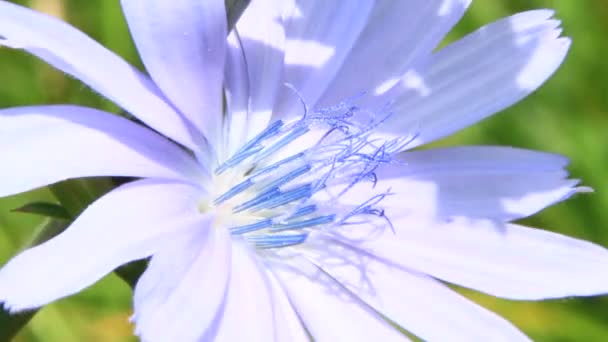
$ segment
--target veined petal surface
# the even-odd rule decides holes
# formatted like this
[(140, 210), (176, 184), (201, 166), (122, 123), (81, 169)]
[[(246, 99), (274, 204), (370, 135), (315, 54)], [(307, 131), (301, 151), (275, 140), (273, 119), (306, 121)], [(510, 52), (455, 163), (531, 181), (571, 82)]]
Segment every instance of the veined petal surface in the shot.
[(374, 96), (382, 93), (398, 82), (400, 78), (408, 69), (425, 63), (438, 44), (463, 15), (472, 0), (413, 0), (405, 1), (377, 0), (364, 29), (332, 83), (327, 88), (318, 106), (330, 106), (344, 100), (366, 92), (368, 96)]
[(158, 180), (141, 180), (126, 184), (112, 191), (95, 202), (78, 217), (67, 230), (56, 237), (40, 245), (27, 250), (16, 256), (0, 269), (0, 300), (11, 312), (35, 308), (84, 289), (122, 264), (147, 257), (159, 250), (168, 240), (179, 235), (181, 231), (200, 225), (202, 219), (196, 207), (197, 200), (201, 195), (200, 190), (184, 183)]
[(302, 323), (279, 280), (273, 272), (270, 269), (267, 273), (270, 286), (273, 303), (273, 310), (275, 333), (275, 341), (310, 342), (310, 339)]
[(0, 196), (11, 195), (70, 178), (97, 176), (121, 176), (178, 179), (194, 182), (204, 177), (204, 169), (189, 155), (179, 147), (152, 131), (121, 117), (90, 108), (64, 105), (20, 107), (0, 110), (0, 154), (2, 158), (2, 171), (3, 175), (0, 179)]
[(354, 249), (335, 241), (327, 240), (323, 242), (332, 246), (325, 249), (327, 253), (316, 258), (319, 266), (362, 300), (405, 329), (426, 341), (479, 341), (483, 340), (496, 341), (510, 341), (527, 340), (526, 336), (505, 320), (468, 300), (434, 279), (396, 266), (389, 260), (378, 259), (360, 250)]
[(262, 130), (269, 123), (279, 91), (284, 87), (282, 83), (284, 72), (284, 64), (286, 37), (284, 19), (285, 13), (292, 13), (294, 4), (291, 0), (260, 0), (251, 2), (236, 25), (238, 36), (243, 48), (243, 52), (247, 68), (248, 77), (244, 81), (249, 83), (249, 112), (250, 117), (247, 118), (248, 130), (247, 138), (251, 138)]
[(227, 40), (226, 62), (224, 80), (224, 93), (226, 100), (226, 106), (224, 132), (224, 141), (228, 154), (232, 155), (241, 147), (245, 140), (249, 131), (248, 122), (250, 119), (250, 85), (247, 62), (241, 40), (236, 32), (232, 31)]
[(353, 295), (337, 281), (307, 260), (298, 260), (296, 266), (278, 266), (273, 269), (285, 290), (292, 304), (315, 341), (370, 341), (374, 340), (387, 341), (408, 341), (407, 337), (398, 331), (379, 315)]
[(155, 84), (146, 76), (119, 57), (83, 33), (60, 20), (38, 12), (0, 0), (0, 45), (18, 49), (23, 49), (40, 58), (54, 67), (82, 81), (93, 89), (117, 104), (153, 128), (191, 149), (198, 147), (196, 136), (192, 134), (190, 127), (173, 107), (164, 100), (162, 94)]
[(301, 99), (312, 109), (344, 62), (364, 27), (373, 8), (373, 1), (365, 0), (355, 2), (344, 1), (306, 0), (296, 2), (296, 7), (285, 21), (286, 33), (285, 60), (285, 72), (283, 82), (295, 88), (282, 87), (275, 106), (273, 115), (277, 118), (284, 117), (295, 117), (303, 114), (304, 110), (301, 105)]
[(390, 189), (391, 194), (382, 201), (382, 206), (387, 209), (387, 214), (392, 218), (411, 215), (426, 215), (441, 218), (461, 216), (509, 221), (529, 216), (586, 188), (576, 189), (577, 180), (567, 179), (567, 159), (561, 156), (533, 151), (506, 147), (490, 146), (465, 146), (404, 152), (397, 156), (395, 163), (379, 166), (375, 173), (378, 180), (374, 183), (363, 183), (356, 186), (344, 197), (344, 202), (363, 202), (374, 191), (384, 191)]
[[(392, 262), (397, 265), (452, 283), (467, 287), (499, 297), (522, 300), (535, 300), (575, 296), (588, 296), (608, 293), (608, 250), (592, 243), (554, 233), (513, 224), (498, 223), (486, 220), (460, 218), (442, 222), (433, 219), (410, 217), (393, 222), (396, 233), (387, 230), (364, 239), (357, 235), (356, 240), (348, 242), (376, 256)], [(349, 241), (357, 232), (355, 228), (343, 233)]]
[(265, 270), (249, 246), (238, 242), (233, 244), (232, 257), (231, 275), (226, 296), (226, 302), (216, 335), (212, 341), (222, 342), (243, 341), (262, 342), (282, 341), (276, 339), (275, 332), (273, 306), (270, 284)]
[(432, 141), (453, 133), (512, 105), (534, 91), (552, 75), (566, 56), (570, 43), (569, 38), (560, 38), (559, 20), (550, 19), (554, 12), (547, 10), (536, 10), (517, 14), (490, 24), (467, 36), (443, 48), (433, 55), (427, 66), (409, 70), (394, 87), (379, 98), (379, 105), (392, 103), (391, 110), (395, 113), (382, 128), (388, 131), (404, 135), (417, 134), (416, 140), (408, 148)]
[(222, 91), (226, 46), (226, 18), (223, 0), (202, 1), (196, 0), (150, 0), (144, 1), (122, 0), (121, 4), (134, 40), (143, 61), (152, 78), (171, 102), (180, 110), (189, 121), (213, 143), (219, 138), (218, 134), (222, 120)]
[(203, 341), (212, 340), (224, 310), (228, 286), (231, 275), (231, 245), (230, 236), (227, 229), (212, 227), (213, 214), (208, 214), (200, 224), (176, 239), (167, 241), (161, 249), (154, 254), (147, 269), (137, 283), (134, 296), (134, 315), (132, 319), (136, 325), (136, 333), (143, 341), (150, 342), (183, 341)]

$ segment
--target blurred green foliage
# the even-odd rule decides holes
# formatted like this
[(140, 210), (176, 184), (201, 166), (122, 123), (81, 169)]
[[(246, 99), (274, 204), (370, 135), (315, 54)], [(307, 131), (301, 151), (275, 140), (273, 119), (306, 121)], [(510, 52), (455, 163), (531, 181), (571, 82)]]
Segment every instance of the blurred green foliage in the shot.
[[(573, 38), (573, 46), (566, 61), (554, 77), (542, 88), (524, 101), (494, 117), (435, 144), (441, 146), (463, 144), (495, 144), (516, 146), (560, 153), (570, 157), (572, 174), (596, 190), (595, 194), (578, 196), (524, 221), (528, 225), (546, 228), (608, 246), (608, 181), (604, 171), (608, 169), (608, 44), (608, 2), (604, 0), (493, 0), (475, 2), (464, 19), (448, 37), (449, 41), (501, 17), (532, 8), (554, 8), (563, 22), (564, 34)], [(129, 287), (113, 274), (83, 292), (45, 307), (17, 337), (16, 341), (134, 341), (129, 322), (131, 293)], [(537, 341), (603, 341), (608, 339), (608, 297), (566, 299), (542, 302), (509, 302), (462, 290), (465, 294), (509, 319)], [(23, 105), (58, 103), (70, 103), (117, 111), (117, 107), (94, 93), (76, 80), (68, 78), (27, 54), (2, 48), (0, 52), (0, 108)], [(136, 66), (142, 67), (129, 35), (117, 0), (39, 0), (35, 1), (14, 1), (60, 17), (82, 30)], [(23, 246), (43, 222), (38, 216), (10, 211), (33, 201), (55, 201), (49, 190), (41, 189), (26, 194), (0, 199), (0, 264), (4, 263)]]

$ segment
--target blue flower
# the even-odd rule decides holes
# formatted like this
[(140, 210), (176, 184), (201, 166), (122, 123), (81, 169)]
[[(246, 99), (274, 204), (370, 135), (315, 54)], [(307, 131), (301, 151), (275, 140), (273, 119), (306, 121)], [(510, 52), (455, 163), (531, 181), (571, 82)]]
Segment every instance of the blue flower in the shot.
[(453, 133), (515, 103), (540, 86), (561, 64), (570, 44), (549, 10), (525, 12), (497, 21), (435, 52), (437, 45), (464, 13), (470, 0), (348, 1), (288, 1), (254, 0), (231, 33), (227, 32), (223, 1), (122, 0), (124, 13), (149, 77), (75, 29), (58, 20), (4, 1), (0, 2), (0, 45), (27, 51), (81, 81), (143, 122), (146, 126), (106, 112), (72, 105), (20, 107), (0, 110), (0, 154), (3, 160), (0, 196), (7, 196), (70, 178), (97, 176), (127, 176), (139, 178), (99, 198), (62, 234), (13, 258), (0, 271), (0, 301), (13, 312), (35, 308), (84, 289), (123, 263), (151, 256), (150, 265), (135, 287), (134, 300), (136, 332), (144, 341), (307, 341), (311, 335), (317, 341), (406, 340), (395, 324), (426, 340), (522, 340), (527, 338), (508, 322), (458, 295), (441, 282), (445, 281), (504, 298), (530, 300), (606, 293), (608, 289), (608, 252), (602, 246), (511, 223), (586, 189), (567, 177), (566, 160), (560, 156), (506, 147), (459, 147), (411, 151), (418, 146)]

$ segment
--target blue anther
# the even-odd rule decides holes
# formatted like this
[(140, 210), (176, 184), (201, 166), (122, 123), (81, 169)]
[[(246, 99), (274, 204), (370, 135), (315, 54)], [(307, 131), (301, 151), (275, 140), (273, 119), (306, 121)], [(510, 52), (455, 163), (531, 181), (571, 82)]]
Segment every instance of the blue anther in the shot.
[(278, 151), (296, 139), (308, 132), (309, 128), (305, 126), (300, 126), (295, 128), (288, 134), (282, 138), (274, 144), (266, 149), (256, 156), (255, 161), (256, 162), (260, 161)]
[(258, 248), (277, 248), (290, 246), (299, 244), (304, 242), (307, 238), (308, 234), (304, 233), (300, 234), (274, 234), (270, 235), (248, 236), (246, 238), (249, 242), (253, 243)]
[(253, 178), (257, 177), (265, 173), (275, 170), (284, 165), (290, 162), (298, 159), (304, 156), (304, 152), (299, 152), (299, 153), (283, 159), (268, 166), (259, 169), (254, 172), (251, 176)]
[(254, 198), (234, 207), (233, 210), (234, 213), (238, 213), (256, 206), (267, 201), (273, 197), (281, 195), (279, 188), (274, 188), (260, 194)]
[(236, 185), (220, 196), (218, 197), (214, 200), (214, 204), (217, 205), (233, 197), (251, 187), (254, 183), (251, 178), (248, 179)]
[(261, 132), (253, 138), (251, 139), (236, 152), (226, 161), (219, 166), (215, 171), (216, 174), (220, 174), (229, 168), (234, 166), (253, 154), (257, 153), (265, 147), (258, 145), (264, 140), (277, 134), (283, 125), (283, 120), (278, 120), (266, 128)]
[(254, 146), (248, 149), (237, 153), (232, 157), (216, 168), (214, 172), (217, 174), (221, 174), (228, 169), (237, 165), (244, 160), (253, 155), (263, 150), (265, 148), (262, 146)]
[(308, 205), (300, 208), (298, 209), (292, 214), (287, 218), (289, 220), (307, 215), (312, 213), (316, 211), (317, 210), (317, 206), (313, 204), (312, 205)]
[(303, 165), (278, 178), (270, 183), (265, 188), (271, 189), (272, 188), (277, 188), (285, 184), (310, 171), (312, 167), (309, 165)]
[(235, 235), (242, 234), (262, 229), (269, 227), (272, 225), (272, 219), (265, 219), (258, 222), (251, 224), (234, 227), (230, 228), (230, 230), (231, 234)]
[(305, 220), (298, 221), (285, 223), (281, 224), (273, 224), (270, 230), (274, 232), (279, 231), (299, 229), (326, 224), (334, 222), (336, 215), (331, 215), (321, 216)]
[(252, 208), (256, 211), (264, 209), (272, 209), (301, 199), (308, 198), (312, 195), (312, 184), (305, 184), (290, 190), (269, 196), (265, 201), (261, 201)]
[(255, 146), (264, 140), (270, 137), (275, 135), (280, 129), (283, 125), (283, 120), (278, 120), (273, 123), (267, 127), (261, 132), (251, 139), (240, 148), (235, 154), (237, 154), (251, 148), (251, 147)]

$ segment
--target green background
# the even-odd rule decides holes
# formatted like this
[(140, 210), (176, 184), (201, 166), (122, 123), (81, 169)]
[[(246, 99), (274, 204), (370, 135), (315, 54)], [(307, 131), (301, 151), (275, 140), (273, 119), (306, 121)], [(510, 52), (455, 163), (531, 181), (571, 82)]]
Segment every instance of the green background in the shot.
[[(524, 222), (529, 225), (550, 229), (608, 246), (608, 179), (605, 172), (608, 168), (608, 64), (608, 0), (478, 0), (447, 39), (452, 40), (498, 18), (533, 8), (555, 8), (558, 16), (563, 22), (564, 34), (573, 38), (573, 45), (568, 58), (553, 78), (532, 96), (494, 117), (435, 144), (440, 145), (473, 144), (491, 144), (510, 145), (560, 153), (571, 158), (571, 174), (596, 190), (594, 194), (579, 195), (568, 201), (548, 209)], [(82, 293), (49, 305), (39, 312), (30, 324), (17, 336), (16, 341), (134, 341), (129, 323), (131, 293), (129, 287), (114, 275), (110, 275)], [(467, 295), (509, 319), (534, 339), (544, 341), (608, 341), (608, 297), (576, 298), (538, 302), (510, 302), (464, 291)], [(95, 94), (77, 81), (69, 78), (24, 53), (0, 47), (0, 108), (32, 104), (71, 103), (118, 111), (115, 106)], [(117, 0), (38, 0), (18, 2), (62, 18), (79, 28), (135, 65), (142, 67), (131, 41)], [(42, 220), (32, 215), (9, 211), (34, 200), (54, 200), (47, 190), (38, 190), (23, 195), (0, 199), (0, 264), (4, 263), (25, 244)]]

